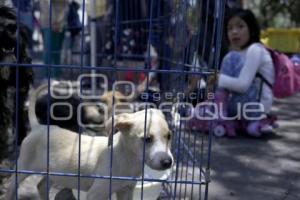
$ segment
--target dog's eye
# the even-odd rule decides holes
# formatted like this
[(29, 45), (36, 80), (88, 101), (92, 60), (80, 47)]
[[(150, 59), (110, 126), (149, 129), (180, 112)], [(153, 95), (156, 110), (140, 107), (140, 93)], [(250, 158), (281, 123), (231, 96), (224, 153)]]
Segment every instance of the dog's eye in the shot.
[(151, 136), (146, 136), (144, 140), (146, 144), (147, 143), (152, 143), (153, 141), (153, 137)]
[(103, 108), (98, 106), (98, 111), (101, 115), (102, 114), (105, 112)]
[(126, 103), (128, 101), (124, 98), (119, 98), (118, 100), (123, 103)]
[(168, 133), (167, 138), (168, 141), (171, 140), (171, 134), (169, 134)]

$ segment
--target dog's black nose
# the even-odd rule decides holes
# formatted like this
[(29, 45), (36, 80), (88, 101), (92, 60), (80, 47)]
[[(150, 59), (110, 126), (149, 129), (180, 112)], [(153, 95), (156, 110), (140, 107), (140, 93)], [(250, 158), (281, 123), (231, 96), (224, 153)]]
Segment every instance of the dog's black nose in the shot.
[(171, 167), (172, 163), (172, 159), (171, 158), (167, 158), (162, 160), (161, 161), (161, 166), (165, 169), (167, 169)]

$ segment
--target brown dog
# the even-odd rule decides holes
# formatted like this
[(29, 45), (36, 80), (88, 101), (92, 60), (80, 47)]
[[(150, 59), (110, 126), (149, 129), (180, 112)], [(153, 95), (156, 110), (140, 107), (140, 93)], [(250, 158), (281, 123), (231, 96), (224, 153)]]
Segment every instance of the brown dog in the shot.
[[(114, 114), (131, 111), (127, 109), (129, 104), (125, 104), (126, 100), (127, 100), (123, 94), (117, 91), (110, 91), (103, 94), (98, 101), (94, 101), (81, 99), (77, 93), (68, 94), (68, 89), (62, 86), (58, 87), (51, 84), (50, 88), (50, 95), (48, 92), (48, 84), (43, 84), (32, 92), (29, 104), (29, 119), (32, 125), (38, 124), (51, 125), (56, 125), (62, 128), (77, 132), (78, 132), (81, 127), (81, 130), (88, 130), (89, 133), (97, 132), (101, 133), (105, 126), (105, 123), (112, 115), (114, 111)], [(50, 115), (50, 120), (48, 123), (48, 115)], [(60, 82), (53, 84), (60, 84)], [(48, 102), (50, 106), (48, 109)]]

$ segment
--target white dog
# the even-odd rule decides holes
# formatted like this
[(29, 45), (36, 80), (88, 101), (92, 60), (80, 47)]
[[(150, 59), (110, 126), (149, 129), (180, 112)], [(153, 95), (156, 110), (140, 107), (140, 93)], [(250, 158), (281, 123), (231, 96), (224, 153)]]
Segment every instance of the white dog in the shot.
[[(79, 161), (78, 160), (80, 154), (80, 173), (85, 176), (80, 178), (80, 190), (87, 191), (87, 199), (91, 200), (100, 199), (105, 200), (109, 198), (110, 179), (91, 178), (85, 177), (89, 175), (109, 176), (111, 171), (112, 176), (131, 177), (140, 177), (142, 170), (142, 165), (143, 155), (146, 164), (150, 167), (157, 170), (163, 170), (171, 167), (173, 162), (173, 157), (170, 151), (170, 140), (171, 134), (164, 116), (160, 110), (152, 109), (148, 109), (147, 116), (147, 123), (145, 123), (145, 110), (134, 113), (122, 114), (115, 116), (114, 121), (114, 126), (118, 131), (113, 137), (113, 144), (112, 167), (110, 167), (111, 151), (111, 146), (108, 146), (108, 137), (102, 136), (98, 136), (94, 137), (80, 134), (55, 126), (50, 126), (49, 141), (47, 134), (47, 126), (39, 125), (32, 129), (32, 131), (23, 141), (18, 162), (18, 170), (31, 170), (37, 172), (47, 172), (47, 155), (49, 155), (49, 173), (68, 173), (75, 174), (75, 177), (59, 176), (52, 175), (48, 176), (51, 185), (67, 188), (77, 189), (77, 177)], [(133, 192), (136, 182), (131, 180), (119, 180), (113, 179), (111, 187), (112, 193), (116, 193), (118, 199), (124, 199), (128, 200), (133, 198)], [(15, 175), (13, 175), (11, 183), (7, 193), (6, 199), (9, 200), (15, 199)], [(41, 199), (46, 198), (46, 176), (37, 185)], [(18, 173), (18, 184), (31, 174)], [(109, 119), (107, 128), (111, 123), (113, 119)], [(146, 133), (144, 133), (144, 127), (146, 124)], [(145, 155), (143, 148), (145, 143)], [(79, 141), (80, 143), (80, 152), (79, 149)]]

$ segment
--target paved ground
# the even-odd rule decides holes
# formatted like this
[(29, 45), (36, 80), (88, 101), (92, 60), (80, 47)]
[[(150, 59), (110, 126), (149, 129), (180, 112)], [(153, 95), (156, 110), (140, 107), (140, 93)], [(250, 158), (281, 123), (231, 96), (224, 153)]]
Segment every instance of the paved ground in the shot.
[(224, 138), (214, 140), (212, 152), (212, 181), (209, 187), (209, 200), (300, 200), (300, 119), (300, 95), (292, 98), (281, 100), (276, 102), (274, 108), (274, 112), (278, 113), (280, 127), (275, 136), (257, 139), (242, 136), (232, 139)]

